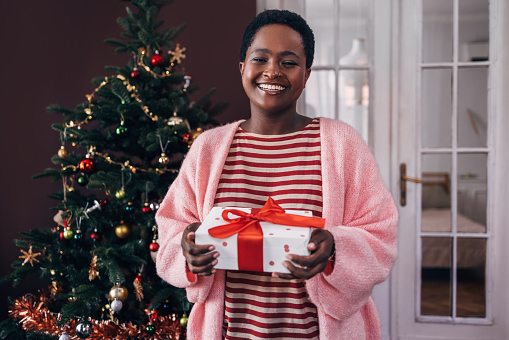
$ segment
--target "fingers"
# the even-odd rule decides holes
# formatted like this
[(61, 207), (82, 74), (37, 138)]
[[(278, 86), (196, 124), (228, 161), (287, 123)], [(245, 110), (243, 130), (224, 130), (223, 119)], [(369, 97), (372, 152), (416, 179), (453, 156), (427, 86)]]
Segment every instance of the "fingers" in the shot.
[(188, 260), (188, 266), (191, 272), (198, 275), (205, 276), (209, 276), (215, 272), (214, 266), (218, 263), (217, 258), (220, 254), (218, 252), (214, 252), (209, 254), (198, 256), (191, 256)]
[(207, 276), (212, 274), (216, 271), (213, 267), (217, 264), (217, 257), (219, 257), (219, 253), (215, 249), (214, 245), (195, 245), (195, 232), (201, 224), (199, 223), (194, 223), (186, 227), (182, 236), (182, 242), (181, 242), (183, 254), (185, 258), (190, 271), (195, 274), (203, 276)]
[(284, 265), (290, 272), (289, 274), (283, 273), (274, 273), (272, 277), (277, 277), (285, 279), (293, 279), (297, 278), (302, 279), (309, 279), (323, 271), (333, 250), (334, 242), (332, 234), (326, 230), (322, 229), (316, 229), (313, 232), (307, 247), (311, 253), (309, 256), (301, 256), (293, 254), (287, 255), (287, 258), (293, 262), (285, 261)]

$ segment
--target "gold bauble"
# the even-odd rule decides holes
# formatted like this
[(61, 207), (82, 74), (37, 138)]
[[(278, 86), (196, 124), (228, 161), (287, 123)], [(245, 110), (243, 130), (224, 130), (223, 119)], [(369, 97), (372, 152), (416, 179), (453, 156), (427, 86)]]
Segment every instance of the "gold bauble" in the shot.
[(118, 299), (122, 302), (125, 302), (128, 296), (128, 291), (126, 287), (120, 285), (118, 286), (113, 286), (109, 292), (109, 297), (112, 301), (116, 299)]
[(203, 129), (201, 128), (197, 128), (195, 132), (192, 135), (192, 140), (194, 141), (203, 131)]
[(123, 188), (121, 189), (117, 191), (116, 190), (115, 196), (117, 199), (121, 199), (125, 197), (126, 195), (126, 193), (124, 189)]
[(170, 160), (169, 159), (166, 155), (165, 153), (161, 153), (161, 155), (159, 159), (159, 163), (163, 165), (167, 165), (168, 164)]
[(125, 223), (122, 220), (121, 223), (115, 228), (115, 232), (118, 237), (122, 239), (126, 238), (131, 235), (131, 230), (130, 226)]
[(67, 157), (68, 156), (68, 152), (63, 145), (62, 145), (58, 151), (57, 155), (58, 155), (59, 158), (63, 159)]

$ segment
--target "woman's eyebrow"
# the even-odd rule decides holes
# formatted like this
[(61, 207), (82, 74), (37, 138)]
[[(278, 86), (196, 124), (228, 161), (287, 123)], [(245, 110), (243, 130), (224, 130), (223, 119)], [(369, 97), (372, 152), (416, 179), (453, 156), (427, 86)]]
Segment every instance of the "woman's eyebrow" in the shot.
[[(264, 48), (260, 48), (253, 50), (250, 54), (258, 53), (258, 52), (270, 54), (272, 52), (268, 49)], [(292, 55), (300, 59), (302, 58), (296, 53), (291, 51), (284, 51), (279, 54), (282, 56)]]

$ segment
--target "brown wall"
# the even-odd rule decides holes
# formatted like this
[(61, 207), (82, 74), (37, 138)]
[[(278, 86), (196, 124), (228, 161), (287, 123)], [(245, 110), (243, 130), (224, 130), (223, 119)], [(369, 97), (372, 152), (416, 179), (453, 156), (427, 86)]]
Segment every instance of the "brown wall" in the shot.
[[(61, 116), (47, 113), (44, 108), (51, 104), (57, 104), (70, 108), (85, 101), (85, 95), (95, 90), (90, 80), (94, 77), (111, 75), (103, 69), (105, 65), (125, 65), (130, 55), (115, 55), (114, 48), (103, 43), (104, 38), (118, 38), (121, 30), (116, 23), (116, 17), (125, 16), (125, 8), (128, 3), (112, 0), (37, 0), (13, 1), (0, 1), (0, 105), (0, 140), (3, 160), (0, 164), (1, 211), (0, 262), (0, 277), (10, 272), (10, 264), (20, 256), (18, 248), (14, 247), (12, 240), (19, 237), (19, 232), (35, 228), (49, 228), (54, 225), (51, 207), (56, 204), (46, 196), (61, 189), (61, 183), (48, 179), (30, 180), (32, 176), (53, 165), (50, 160), (60, 146), (58, 133), (50, 128), (51, 123), (61, 122)], [(187, 22), (187, 29), (175, 40), (187, 49), (187, 57), (183, 62), (187, 72), (193, 76), (193, 82), (202, 88), (202, 93), (213, 87), (217, 88), (213, 101), (229, 101), (229, 108), (218, 118), (222, 123), (248, 117), (249, 103), (242, 89), (238, 67), (238, 52), (243, 30), (255, 14), (255, 0), (223, 0), (219, 1), (201, 0), (177, 0), (162, 10), (160, 18), (166, 21), (166, 26), (176, 26)], [(0, 320), (6, 316), (6, 295), (18, 296), (42, 287), (40, 280), (23, 283), (20, 288), (14, 289), (7, 285), (0, 287)]]

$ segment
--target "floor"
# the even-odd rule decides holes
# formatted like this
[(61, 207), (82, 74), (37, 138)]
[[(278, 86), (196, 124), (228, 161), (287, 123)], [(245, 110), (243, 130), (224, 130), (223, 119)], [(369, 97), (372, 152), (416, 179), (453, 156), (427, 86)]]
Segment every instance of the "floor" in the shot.
[[(448, 269), (427, 269), (422, 271), (421, 300), (421, 315), (446, 316), (452, 316), (451, 301), (451, 283), (450, 274)], [(458, 270), (457, 298), (457, 308), (456, 315), (459, 317), (482, 317), (486, 317), (484, 272), (481, 268), (481, 270)]]

